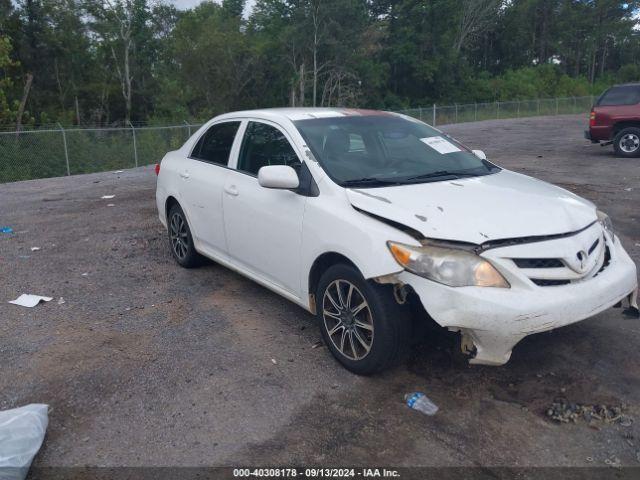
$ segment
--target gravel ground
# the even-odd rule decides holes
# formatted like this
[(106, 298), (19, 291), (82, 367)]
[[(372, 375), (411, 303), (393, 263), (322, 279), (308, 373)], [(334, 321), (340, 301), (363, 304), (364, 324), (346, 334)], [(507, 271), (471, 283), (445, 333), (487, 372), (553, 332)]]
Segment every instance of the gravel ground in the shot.
[[(47, 437), (34, 465), (39, 466), (293, 465), (496, 466), (640, 466), (640, 322), (612, 309), (575, 325), (527, 338), (515, 348), (511, 362), (504, 367), (463, 366), (449, 355), (449, 337), (436, 335), (416, 348), (404, 365), (373, 378), (356, 377), (338, 366), (324, 347), (312, 348), (320, 336), (313, 317), (290, 302), (214, 263), (195, 270), (182, 270), (170, 258), (166, 237), (155, 213), (153, 168), (147, 167), (116, 174), (111, 172), (0, 185), (0, 224), (13, 227), (15, 234), (0, 234), (0, 410), (38, 401), (52, 406)], [(474, 148), (481, 148), (499, 165), (558, 184), (594, 201), (611, 215), (627, 250), (640, 264), (640, 163), (613, 157), (611, 147), (601, 148), (582, 139), (583, 115), (482, 122), (442, 128)], [(545, 412), (558, 396), (582, 405), (624, 406), (626, 422), (554, 422)], [(435, 417), (426, 417), (403, 406), (404, 392), (423, 390), (441, 409)], [(5, 303), (26, 292), (55, 297), (53, 301), (30, 310)], [(99, 198), (114, 193), (112, 201)]]

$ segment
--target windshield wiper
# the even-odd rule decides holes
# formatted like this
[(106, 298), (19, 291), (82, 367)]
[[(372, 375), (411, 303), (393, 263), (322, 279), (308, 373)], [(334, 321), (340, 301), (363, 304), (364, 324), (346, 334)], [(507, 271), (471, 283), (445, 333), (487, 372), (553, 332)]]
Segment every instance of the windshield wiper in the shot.
[(350, 179), (342, 182), (342, 186), (351, 186), (365, 184), (369, 184), (392, 185), (396, 185), (399, 183), (397, 180), (372, 177), (363, 177), (365, 178), (354, 179)]
[(449, 176), (456, 178), (465, 177), (470, 177), (483, 175), (480, 173), (472, 173), (468, 172), (452, 171), (442, 170), (424, 174), (410, 177), (405, 179), (409, 181), (412, 180), (416, 180), (434, 178)]

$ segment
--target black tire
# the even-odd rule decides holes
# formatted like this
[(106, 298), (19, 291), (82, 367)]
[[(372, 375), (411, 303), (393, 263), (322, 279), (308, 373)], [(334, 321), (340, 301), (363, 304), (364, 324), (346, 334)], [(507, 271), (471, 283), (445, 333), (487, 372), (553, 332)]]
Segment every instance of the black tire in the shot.
[(202, 264), (203, 258), (195, 249), (193, 242), (192, 235), (185, 215), (182, 209), (178, 204), (174, 204), (169, 210), (167, 221), (169, 244), (170, 249), (173, 257), (179, 265), (185, 268), (193, 268)]
[(627, 127), (619, 131), (614, 138), (613, 144), (616, 155), (627, 158), (631, 158), (640, 157), (640, 128), (636, 127)]
[[(347, 264), (336, 264), (327, 269), (320, 278), (316, 294), (317, 316), (323, 340), (335, 358), (347, 369), (356, 374), (363, 375), (370, 375), (381, 371), (396, 364), (403, 358), (406, 351), (411, 328), (411, 319), (409, 310), (396, 302), (393, 293), (393, 287), (389, 285), (381, 285), (365, 280), (358, 270)], [(346, 312), (352, 312), (363, 305), (360, 298), (368, 305), (354, 315)], [(347, 304), (343, 310), (338, 309), (335, 303)], [(351, 291), (350, 304), (346, 301), (351, 286), (355, 287)], [(339, 298), (338, 287), (342, 290), (344, 303)], [(340, 350), (339, 344), (342, 339), (345, 352)], [(329, 288), (330, 298), (325, 296)], [(365, 324), (373, 328), (361, 328)], [(369, 350), (364, 346), (369, 342)], [(332, 335), (329, 330), (335, 330)]]

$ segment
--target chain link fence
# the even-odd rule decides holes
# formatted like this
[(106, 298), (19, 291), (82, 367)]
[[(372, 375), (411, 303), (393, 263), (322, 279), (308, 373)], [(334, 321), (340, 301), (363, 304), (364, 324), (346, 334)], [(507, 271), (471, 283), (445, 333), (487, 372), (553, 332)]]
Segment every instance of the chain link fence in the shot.
[(538, 99), (500, 102), (456, 104), (444, 106), (433, 104), (432, 106), (403, 110), (399, 112), (419, 119), (434, 126), (494, 119), (506, 119), (550, 115), (587, 113), (591, 109), (594, 99), (593, 95), (582, 97), (544, 98)]
[[(17, 131), (0, 131), (0, 183), (32, 179), (80, 174), (129, 168), (157, 163), (167, 151), (179, 148), (201, 124), (193, 124), (185, 121), (182, 125), (164, 126), (134, 126), (111, 128), (65, 128), (60, 125)], [(587, 113), (593, 104), (593, 97), (568, 97), (503, 102), (459, 104), (408, 109), (399, 112), (419, 119), (435, 126), (440, 125), (494, 119), (518, 118), (531, 116)]]

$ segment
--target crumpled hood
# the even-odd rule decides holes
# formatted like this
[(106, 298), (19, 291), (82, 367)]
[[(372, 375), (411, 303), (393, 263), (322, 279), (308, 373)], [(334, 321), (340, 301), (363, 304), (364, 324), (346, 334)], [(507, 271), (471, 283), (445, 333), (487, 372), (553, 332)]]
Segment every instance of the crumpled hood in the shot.
[(503, 170), (498, 173), (484, 176), (436, 182), (377, 188), (353, 188), (345, 190), (352, 205), (361, 210), (402, 224), (420, 232), (427, 238), (468, 242), (478, 244), (493, 240), (567, 233), (581, 229), (597, 219), (595, 205), (563, 189), (518, 173)]

